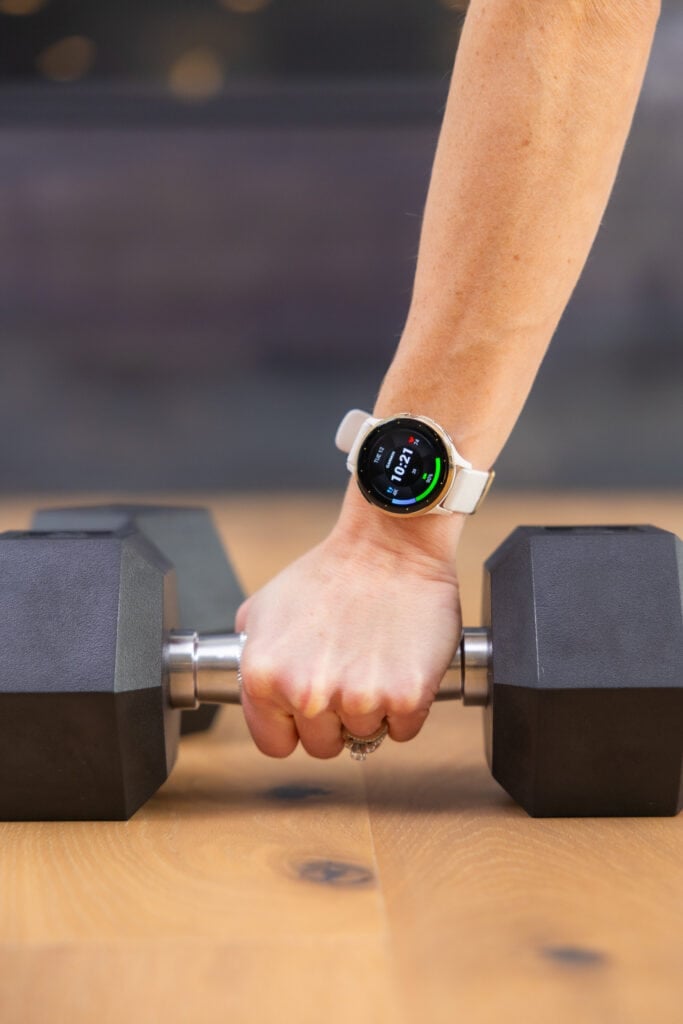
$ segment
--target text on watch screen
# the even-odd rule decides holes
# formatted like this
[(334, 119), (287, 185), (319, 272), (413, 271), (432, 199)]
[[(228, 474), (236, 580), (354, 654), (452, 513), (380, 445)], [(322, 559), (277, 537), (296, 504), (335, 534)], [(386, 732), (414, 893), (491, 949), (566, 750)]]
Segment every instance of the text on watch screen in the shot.
[(443, 483), (447, 472), (447, 455), (440, 440), (429, 438), (425, 432), (410, 427), (409, 420), (406, 426), (392, 425), (377, 429), (376, 436), (370, 435), (359, 464), (359, 474), (365, 487), (382, 503), (399, 511), (429, 504), (437, 497), (439, 485)]

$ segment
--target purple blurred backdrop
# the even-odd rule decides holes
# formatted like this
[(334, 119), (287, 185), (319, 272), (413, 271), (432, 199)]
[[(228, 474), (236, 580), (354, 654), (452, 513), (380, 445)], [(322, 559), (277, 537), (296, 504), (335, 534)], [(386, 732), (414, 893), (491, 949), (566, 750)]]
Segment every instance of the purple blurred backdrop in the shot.
[[(407, 308), (422, 209), (461, 13), (435, 0), (324, 5), (283, 0), (72, 4), (34, 0), (0, 0), (0, 431), (0, 476), (6, 490), (343, 487), (346, 473), (331, 443), (337, 420), (349, 405), (371, 403), (397, 340)], [(683, 476), (683, 279), (681, 203), (683, 172), (683, 5), (673, 2), (663, 12), (648, 77), (614, 195), (586, 271), (559, 329), (527, 408), (499, 464), (501, 486), (678, 486)], [(33, 13), (7, 14), (7, 4), (35, 6)]]

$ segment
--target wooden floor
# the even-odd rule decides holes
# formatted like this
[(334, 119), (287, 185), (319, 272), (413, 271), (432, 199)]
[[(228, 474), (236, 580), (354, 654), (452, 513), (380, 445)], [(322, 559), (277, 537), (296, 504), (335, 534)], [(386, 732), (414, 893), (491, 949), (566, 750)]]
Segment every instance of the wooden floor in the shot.
[[(321, 763), (298, 752), (286, 761), (272, 761), (254, 751), (236, 709), (224, 708), (216, 731), (184, 740), (178, 764), (163, 790), (127, 823), (0, 823), (0, 1024), (243, 1022), (476, 1024), (501, 1021), (525, 1024), (680, 1024), (683, 1019), (683, 814), (676, 819), (532, 820), (513, 804), (486, 772), (478, 710), (440, 704), (415, 742), (405, 745), (386, 744), (362, 766), (344, 757)], [(683, 496), (515, 497), (494, 494), (467, 529), (460, 565), (466, 621), (477, 624), (482, 560), (517, 523), (651, 522), (683, 534)], [(335, 514), (332, 499), (269, 501), (263, 497), (211, 501), (245, 586), (252, 589), (323, 534)], [(0, 507), (0, 528), (27, 525), (29, 503), (6, 500)]]

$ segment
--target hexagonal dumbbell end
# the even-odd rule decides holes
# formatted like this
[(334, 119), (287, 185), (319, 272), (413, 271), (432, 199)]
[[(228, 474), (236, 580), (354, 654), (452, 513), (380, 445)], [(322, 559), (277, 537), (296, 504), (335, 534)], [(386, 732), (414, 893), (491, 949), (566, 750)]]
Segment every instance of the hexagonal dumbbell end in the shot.
[(181, 714), (169, 705), (163, 656), (164, 636), (178, 624), (172, 567), (140, 533), (51, 533), (7, 533), (0, 535), (0, 779), (0, 818), (9, 820), (126, 819), (165, 782), (175, 759)]
[(491, 701), (486, 713), (487, 755), (493, 776), (533, 816), (675, 815), (681, 807), (683, 759), (683, 545), (673, 534), (650, 527), (545, 528), (519, 527), (486, 563), (484, 621), (492, 627), (493, 672)]
[[(115, 531), (134, 528), (147, 537), (170, 562), (175, 571), (181, 627), (207, 633), (223, 631), (233, 623), (236, 612), (244, 597), (239, 583), (225, 551), (209, 510), (203, 507), (132, 504), (113, 504), (47, 509), (38, 511), (33, 518), (32, 529), (39, 531)], [(182, 715), (181, 733), (198, 732), (210, 727), (219, 709), (207, 704), (191, 714)]]

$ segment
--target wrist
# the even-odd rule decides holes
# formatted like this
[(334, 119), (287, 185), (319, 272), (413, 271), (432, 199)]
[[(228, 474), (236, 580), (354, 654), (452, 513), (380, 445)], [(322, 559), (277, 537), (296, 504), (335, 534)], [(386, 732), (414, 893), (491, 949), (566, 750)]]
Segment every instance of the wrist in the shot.
[[(372, 414), (379, 418), (386, 418), (405, 408), (416, 410), (435, 421), (448, 433), (458, 452), (477, 469), (490, 469), (502, 447), (507, 432), (496, 419), (496, 408), (499, 415), (504, 403), (490, 394), (491, 374), (483, 381), (480, 373), (476, 376), (458, 372), (449, 364), (442, 379), (458, 381), (458, 401), (454, 403), (454, 387), (443, 388), (443, 381), (428, 375), (421, 381), (419, 368), (409, 360), (397, 361), (396, 371), (388, 373)], [(406, 380), (411, 382), (409, 392), (405, 385)]]
[(353, 478), (349, 483), (338, 520), (333, 530), (334, 538), (350, 548), (385, 551), (400, 558), (431, 563), (437, 566), (448, 566), (454, 573), (456, 551), (466, 516), (459, 513), (402, 518), (385, 512), (371, 504), (361, 494), (356, 482)]

